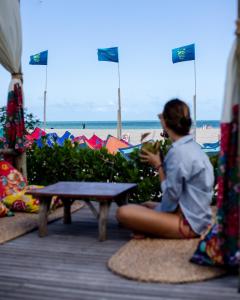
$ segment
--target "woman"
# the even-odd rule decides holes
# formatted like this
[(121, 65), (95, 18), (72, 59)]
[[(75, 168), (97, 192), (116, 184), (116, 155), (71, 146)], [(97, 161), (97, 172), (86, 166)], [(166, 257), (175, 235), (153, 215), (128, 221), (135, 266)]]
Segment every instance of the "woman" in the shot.
[(154, 167), (158, 173), (162, 191), (162, 201), (158, 204), (151, 202), (146, 202), (142, 205), (127, 205), (120, 207), (117, 211), (117, 219), (122, 224), (135, 232), (135, 237), (137, 237), (136, 233), (141, 234), (166, 238), (192, 238), (201, 235), (211, 223), (211, 213), (210, 204), (212, 199), (214, 178), (212, 166), (207, 156), (193, 139), (189, 133), (192, 123), (189, 109), (186, 103), (178, 99), (174, 99), (166, 103), (162, 114), (159, 115), (163, 128), (167, 133), (173, 143), (162, 163), (159, 153), (155, 154), (143, 149), (141, 155), (141, 159)]

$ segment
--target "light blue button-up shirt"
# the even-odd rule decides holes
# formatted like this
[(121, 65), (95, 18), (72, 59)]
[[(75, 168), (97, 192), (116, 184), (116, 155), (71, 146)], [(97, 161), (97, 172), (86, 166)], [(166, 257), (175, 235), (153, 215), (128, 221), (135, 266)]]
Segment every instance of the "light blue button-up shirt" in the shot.
[(168, 152), (164, 160), (164, 168), (166, 176), (166, 179), (162, 181), (161, 186), (163, 195), (161, 203), (159, 203), (155, 209), (158, 211), (167, 212), (173, 212), (179, 206), (194, 232), (201, 235), (211, 222), (211, 213), (210, 204), (212, 199), (214, 179), (213, 168), (206, 154), (201, 149), (199, 145), (193, 140), (192, 136), (187, 135), (174, 142)]

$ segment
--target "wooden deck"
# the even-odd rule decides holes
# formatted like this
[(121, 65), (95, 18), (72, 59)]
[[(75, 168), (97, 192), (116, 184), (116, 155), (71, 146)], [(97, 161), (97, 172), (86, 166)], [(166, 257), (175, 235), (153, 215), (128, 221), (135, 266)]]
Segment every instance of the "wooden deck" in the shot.
[(229, 276), (213, 280), (191, 284), (158, 284), (137, 282), (125, 279), (114, 274), (106, 268), (106, 262), (119, 248), (129, 240), (129, 232), (117, 226), (114, 216), (115, 207), (112, 206), (108, 229), (108, 240), (104, 242), (97, 242), (98, 233), (96, 220), (87, 207), (73, 214), (73, 225), (63, 225), (61, 220), (53, 223), (49, 226), (49, 235), (44, 238), (39, 238), (36, 231), (0, 246), (0, 300), (18, 299), (23, 300), (39, 300), (52, 299), (82, 300), (99, 299), (110, 300), (114, 299), (139, 300), (147, 300), (156, 299), (160, 300), (173, 299), (197, 299), (207, 300), (211, 299), (226, 300), (240, 299), (237, 289), (237, 276)]

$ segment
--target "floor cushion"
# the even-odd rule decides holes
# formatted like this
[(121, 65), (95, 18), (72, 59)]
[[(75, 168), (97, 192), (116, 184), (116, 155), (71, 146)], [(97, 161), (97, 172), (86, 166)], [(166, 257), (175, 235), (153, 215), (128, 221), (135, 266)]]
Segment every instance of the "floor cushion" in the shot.
[(17, 193), (21, 191), (26, 187), (27, 183), (27, 181), (22, 174), (9, 163), (8, 162), (3, 160), (4, 161), (0, 161), (0, 201), (2, 200), (1, 199), (8, 195), (13, 195), (11, 194)]
[[(17, 193), (12, 194), (7, 196), (2, 200), (5, 205), (12, 211), (19, 212), (38, 213), (39, 211), (39, 199), (27, 194), (27, 192), (33, 189), (39, 188), (43, 188), (45, 186), (29, 185), (23, 190)], [(56, 196), (54, 196), (51, 203), (50, 210), (53, 210), (61, 206), (62, 206), (62, 201)]]

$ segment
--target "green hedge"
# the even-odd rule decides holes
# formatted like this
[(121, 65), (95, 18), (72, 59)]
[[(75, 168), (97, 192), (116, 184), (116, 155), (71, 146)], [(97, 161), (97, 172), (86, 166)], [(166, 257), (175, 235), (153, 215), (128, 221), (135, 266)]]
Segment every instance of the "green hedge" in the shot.
[[(139, 158), (139, 149), (132, 152), (130, 156), (130, 160), (126, 160), (120, 153), (113, 155), (109, 154), (105, 148), (98, 150), (92, 150), (88, 148), (84, 149), (80, 148), (77, 143), (73, 144), (69, 141), (65, 141), (64, 147), (61, 147), (55, 144), (52, 149), (46, 145), (39, 149), (35, 144), (27, 152), (27, 163), (28, 179), (30, 184), (47, 185), (55, 183), (59, 181), (84, 181), (119, 182), (137, 183), (138, 187), (135, 193), (132, 194), (130, 201), (137, 203), (150, 200), (153, 201), (158, 201), (160, 197), (160, 187), (158, 175), (153, 168), (148, 165), (141, 162)], [(170, 146), (169, 142), (160, 141), (160, 146), (164, 155)]]

